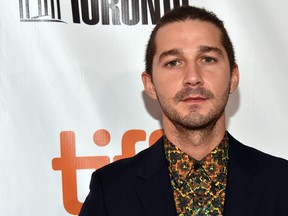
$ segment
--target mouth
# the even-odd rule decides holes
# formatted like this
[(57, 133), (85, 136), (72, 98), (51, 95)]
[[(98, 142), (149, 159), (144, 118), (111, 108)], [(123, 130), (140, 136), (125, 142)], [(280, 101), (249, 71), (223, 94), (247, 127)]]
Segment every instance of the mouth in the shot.
[(196, 105), (203, 103), (209, 100), (214, 98), (214, 96), (212, 92), (206, 89), (200, 88), (196, 89), (188, 88), (184, 88), (177, 93), (174, 98), (176, 102), (183, 102), (187, 104)]
[(182, 99), (183, 102), (190, 103), (201, 103), (206, 101), (207, 99), (207, 98), (200, 96), (187, 96), (189, 97), (184, 97), (186, 98)]

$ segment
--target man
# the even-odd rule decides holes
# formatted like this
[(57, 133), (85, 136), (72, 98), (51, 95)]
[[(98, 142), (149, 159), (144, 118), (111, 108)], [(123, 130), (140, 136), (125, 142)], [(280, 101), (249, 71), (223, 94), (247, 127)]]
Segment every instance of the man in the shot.
[(165, 216), (188, 215), (263, 216), (288, 216), (288, 162), (243, 145), (235, 139), (225, 129), (225, 108), (229, 95), (234, 92), (238, 85), (239, 77), (238, 67), (235, 60), (233, 47), (222, 21), (217, 18), (213, 13), (194, 7), (181, 7), (169, 12), (162, 17), (151, 34), (146, 51), (146, 69), (142, 76), (144, 87), (147, 94), (158, 101), (162, 110), (164, 136), (151, 147), (143, 151), (134, 157), (116, 162), (94, 172), (92, 178), (90, 186), (90, 192), (81, 210), (80, 216)]

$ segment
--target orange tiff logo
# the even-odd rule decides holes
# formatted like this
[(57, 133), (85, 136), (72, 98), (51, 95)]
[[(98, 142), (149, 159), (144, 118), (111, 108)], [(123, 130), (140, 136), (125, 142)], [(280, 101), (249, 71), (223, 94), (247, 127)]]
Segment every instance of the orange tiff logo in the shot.
[[(64, 131), (60, 133), (60, 150), (61, 154), (60, 158), (54, 158), (52, 161), (52, 168), (55, 170), (60, 170), (62, 173), (62, 180), (63, 202), (64, 207), (67, 212), (74, 215), (78, 215), (80, 211), (81, 207), (83, 203), (79, 202), (77, 192), (77, 178), (76, 171), (83, 169), (98, 169), (107, 164), (110, 163), (110, 158), (107, 156), (76, 156), (76, 152), (75, 133), (72, 131)], [(127, 131), (123, 134), (121, 143), (122, 153), (121, 155), (117, 155), (113, 157), (113, 161), (116, 161), (120, 159), (130, 157), (136, 154), (135, 146), (138, 141), (146, 141), (146, 132), (143, 130), (132, 129)], [(100, 129), (95, 132), (93, 136), (94, 143), (99, 146), (105, 146), (109, 144), (110, 140), (110, 133), (104, 129)], [(149, 146), (155, 143), (163, 134), (163, 130), (159, 129), (152, 132), (149, 137)]]

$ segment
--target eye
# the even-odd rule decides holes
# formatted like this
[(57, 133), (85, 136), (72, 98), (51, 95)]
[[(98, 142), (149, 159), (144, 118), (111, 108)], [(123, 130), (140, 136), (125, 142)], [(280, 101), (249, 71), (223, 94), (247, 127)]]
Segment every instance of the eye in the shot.
[(203, 57), (201, 60), (202, 62), (207, 63), (214, 63), (218, 61), (216, 59), (212, 57), (206, 56), (207, 57)]
[(170, 67), (175, 67), (179, 65), (181, 63), (177, 60), (172, 60), (174, 61), (169, 61), (169, 62), (165, 64), (165, 66)]

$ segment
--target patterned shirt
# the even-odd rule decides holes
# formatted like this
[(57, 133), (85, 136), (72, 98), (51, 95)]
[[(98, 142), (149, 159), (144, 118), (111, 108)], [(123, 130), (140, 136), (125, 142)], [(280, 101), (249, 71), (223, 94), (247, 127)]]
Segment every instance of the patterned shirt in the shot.
[(225, 198), (225, 193), (227, 178), (228, 150), (228, 137), (226, 133), (221, 143), (204, 158), (199, 162), (175, 146), (164, 135), (164, 147), (166, 156), (169, 166), (169, 170), (171, 182), (173, 189), (175, 203), (177, 212), (179, 216), (216, 216), (223, 215)]

